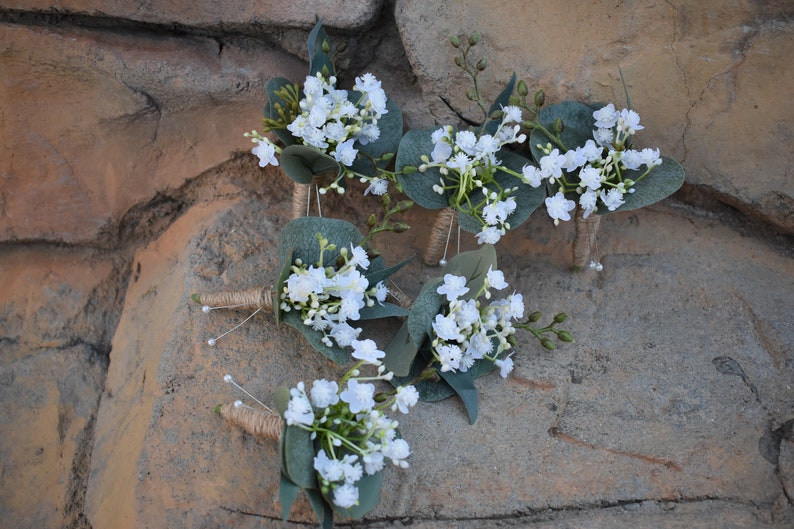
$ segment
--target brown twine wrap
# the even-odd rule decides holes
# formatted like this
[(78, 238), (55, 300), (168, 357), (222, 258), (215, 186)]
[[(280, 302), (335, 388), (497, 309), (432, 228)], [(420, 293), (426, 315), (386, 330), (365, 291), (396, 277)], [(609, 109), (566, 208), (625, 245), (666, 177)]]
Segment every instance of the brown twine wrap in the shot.
[(396, 304), (405, 309), (410, 309), (412, 305), (413, 301), (406, 295), (401, 291), (395, 288), (389, 288), (389, 295), (396, 303)]
[(438, 265), (440, 260), (443, 256), (445, 246), (449, 235), (454, 227), (456, 219), (456, 211), (452, 208), (448, 207), (439, 211), (436, 216), (426, 248), (423, 260), (424, 264), (430, 266), (434, 266)]
[(282, 419), (279, 415), (256, 409), (246, 406), (236, 406), (232, 403), (225, 403), (220, 407), (219, 412), (222, 417), (229, 423), (239, 427), (253, 436), (278, 441), (282, 433), (283, 423)]
[(273, 310), (272, 298), (270, 288), (264, 287), (257, 287), (252, 289), (233, 291), (224, 291), (212, 294), (203, 294), (199, 295), (200, 303), (214, 307), (222, 307), (233, 306), (236, 308), (248, 310), (261, 309), (264, 311), (269, 312)]
[(591, 250), (595, 245), (597, 233), (601, 218), (596, 214), (591, 214), (588, 218), (584, 219), (584, 213), (582, 207), (577, 207), (575, 217), (575, 238), (572, 249), (574, 269), (580, 269), (586, 266), (591, 257)]
[(311, 184), (301, 184), (295, 183), (293, 187), (292, 202), (292, 219), (306, 216), (307, 214), (308, 204), (310, 192)]

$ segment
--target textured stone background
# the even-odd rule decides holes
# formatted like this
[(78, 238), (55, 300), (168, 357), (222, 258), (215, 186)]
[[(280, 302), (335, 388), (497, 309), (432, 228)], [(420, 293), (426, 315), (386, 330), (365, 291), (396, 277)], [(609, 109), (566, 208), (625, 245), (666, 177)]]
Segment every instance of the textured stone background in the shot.
[[(276, 75), (299, 80), (305, 73), (305, 38), (316, 14), (323, 18), (334, 41), (348, 40), (352, 72), (372, 71), (405, 112), (407, 126), (418, 127), (477, 117), (465, 96), (466, 80), (454, 69), (448, 36), (480, 30), (489, 63), (485, 94), (495, 94), (512, 71), (545, 90), (550, 103), (570, 98), (623, 103), (619, 66), (646, 128), (638, 139), (683, 162), (688, 182), (677, 196), (647, 210), (605, 217), (599, 239), (605, 272), (569, 273), (571, 226), (554, 227), (540, 212), (499, 246), (500, 267), (533, 308), (568, 312), (576, 343), (548, 353), (529, 343), (517, 352), (515, 377), (481, 381), (481, 419), (470, 427), (456, 401), (421, 406), (402, 422), (414, 450), (411, 469), (388, 471), (381, 505), (355, 527), (604, 527), (791, 527), (794, 490), (794, 184), (792, 180), (794, 5), (781, 1), (648, 2), (337, 0), (301, 2), (130, 2), (0, 0), (0, 424), (0, 518), (7, 527), (278, 527), (277, 449), (223, 425), (211, 412), (216, 403), (238, 397), (220, 380), (227, 371), (266, 399), (272, 388), (340, 370), (309, 349), (293, 331), (260, 317), (209, 349), (203, 342), (240, 322), (246, 314), (203, 314), (189, 302), (189, 293), (270, 283), (278, 231), (289, 219), (290, 184), (282, 174), (259, 170), (241, 133), (259, 126), (265, 82)], [(417, 210), (410, 213), (411, 232), (377, 241), (386, 256), (421, 253), (432, 213)], [(328, 198), (325, 210), (361, 224), (376, 203)], [(412, 296), (434, 272), (415, 261), (395, 279)], [(306, 503), (298, 503), (288, 526), (312, 525)]]

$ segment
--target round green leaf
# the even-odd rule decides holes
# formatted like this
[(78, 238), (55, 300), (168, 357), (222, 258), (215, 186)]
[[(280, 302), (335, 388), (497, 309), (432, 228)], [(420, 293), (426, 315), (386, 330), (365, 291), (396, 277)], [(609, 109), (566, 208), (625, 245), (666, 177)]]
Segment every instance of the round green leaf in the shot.
[(313, 460), (315, 453), (314, 445), (310, 432), (296, 426), (285, 426), (283, 433), (283, 450), (282, 459), (286, 476), (295, 484), (305, 489), (317, 489), (317, 484)]
[(449, 192), (441, 195), (433, 191), (433, 186), (439, 183), (442, 176), (437, 168), (430, 168), (423, 172), (416, 171), (410, 174), (401, 174), (402, 169), (407, 165), (418, 167), (423, 163), (420, 157), (424, 155), (429, 157), (434, 148), (432, 141), (432, 134), (435, 129), (414, 129), (407, 132), (400, 141), (396, 159), (397, 178), (402, 187), (404, 193), (412, 200), (422, 207), (428, 209), (439, 209), (449, 206)]
[[(685, 176), (684, 170), (678, 162), (670, 158), (662, 157), (662, 164), (652, 169), (650, 173), (632, 187), (636, 191), (622, 195), (625, 203), (614, 211), (628, 211), (648, 206), (669, 196), (678, 190), (684, 182)], [(624, 172), (624, 178), (634, 179), (640, 176), (643, 171), (633, 170)], [(597, 213), (602, 214), (611, 213), (604, 207), (600, 207)]]
[(558, 148), (561, 153), (583, 146), (587, 140), (592, 138), (595, 120), (592, 115), (594, 111), (591, 107), (575, 101), (568, 101), (547, 107), (541, 110), (539, 120), (544, 127), (550, 131), (553, 124), (559, 117), (562, 121), (565, 128), (559, 137), (566, 149), (559, 148), (541, 129), (533, 129), (530, 135), (529, 144), (533, 158), (538, 162), (545, 154), (538, 148), (538, 144), (545, 146), (548, 143), (552, 143), (552, 148)]
[(284, 148), (281, 153), (280, 160), (283, 171), (294, 181), (300, 184), (310, 184), (316, 175), (332, 172), (337, 176), (342, 172), (340, 164), (332, 157), (310, 146), (296, 144)]

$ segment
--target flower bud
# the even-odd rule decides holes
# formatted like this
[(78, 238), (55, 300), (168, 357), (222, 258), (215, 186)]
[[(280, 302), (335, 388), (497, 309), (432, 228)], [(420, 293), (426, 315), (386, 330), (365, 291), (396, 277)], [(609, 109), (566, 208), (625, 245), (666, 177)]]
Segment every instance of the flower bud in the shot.
[(541, 89), (536, 92), (534, 96), (534, 103), (536, 107), (542, 107), (545, 102), (545, 92)]
[(393, 159), (395, 155), (395, 153), (391, 152), (387, 152), (382, 155), (380, 159), (383, 161), (389, 161)]
[(487, 60), (486, 58), (482, 58), (477, 62), (476, 66), (477, 70), (482, 71), (486, 70), (487, 64)]
[(393, 230), (396, 233), (402, 233), (409, 230), (410, 226), (405, 223), (399, 222), (394, 225)]
[(560, 134), (564, 129), (564, 125), (562, 119), (558, 117), (555, 121), (553, 125), (553, 132)]
[(554, 322), (557, 323), (562, 323), (567, 320), (568, 316), (566, 313), (559, 313), (554, 316)]
[(456, 66), (461, 67), (464, 65), (460, 56), (456, 56), (455, 58), (454, 56), (454, 62)]
[(525, 81), (523, 79), (518, 81), (516, 89), (517, 92), (520, 96), (525, 97), (528, 95), (528, 88)]
[(391, 202), (391, 197), (389, 193), (385, 193), (381, 198), (382, 205), (384, 208), (388, 208), (390, 206)]
[(475, 92), (473, 90), (469, 90), (466, 92), (466, 96), (468, 99), (473, 101), (477, 99), (476, 96)]
[(557, 336), (559, 340), (567, 343), (572, 343), (574, 340), (572, 335), (567, 331), (561, 331), (557, 333)]
[(394, 214), (395, 213), (401, 213), (408, 210), (409, 209), (414, 205), (413, 201), (408, 200), (404, 200), (399, 202), (398, 202), (393, 209)]
[(530, 313), (527, 319), (528, 322), (533, 323), (538, 322), (542, 315), (543, 314), (539, 311), (535, 311), (531, 313)]
[(373, 228), (377, 223), (377, 217), (374, 213), (369, 216), (369, 217), (367, 221), (367, 225), (369, 228)]
[(478, 44), (480, 41), (481, 36), (480, 36), (479, 32), (475, 32), (468, 38), (468, 42), (470, 46), (474, 46)]
[(454, 35), (450, 37), (450, 41), (451, 45), (455, 48), (459, 48), (461, 44), (460, 39), (456, 36)]
[(541, 341), (541, 345), (548, 350), (554, 350), (555, 346), (553, 342), (548, 338), (543, 338)]
[(330, 53), (331, 49), (330, 48), (330, 42), (329, 44), (328, 40), (323, 40), (321, 47), (324, 54), (325, 53)]
[(417, 170), (416, 166), (410, 165), (404, 165), (402, 169), (402, 173), (407, 175), (415, 173)]

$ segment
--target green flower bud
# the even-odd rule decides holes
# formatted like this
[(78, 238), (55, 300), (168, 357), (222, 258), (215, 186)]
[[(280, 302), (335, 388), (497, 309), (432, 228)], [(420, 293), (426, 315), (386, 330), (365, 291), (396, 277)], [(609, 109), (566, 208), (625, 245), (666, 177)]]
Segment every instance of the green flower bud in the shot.
[(396, 233), (402, 233), (409, 230), (410, 226), (405, 223), (399, 222), (394, 225), (393, 230)]
[(561, 133), (564, 129), (564, 125), (562, 120), (561, 118), (557, 118), (554, 123), (553, 126), (553, 132), (557, 133), (557, 134)]
[(406, 175), (415, 173), (417, 170), (416, 166), (410, 165), (404, 165), (402, 169), (402, 173)]
[(520, 124), (523, 126), (523, 127), (531, 130), (535, 127), (535, 123), (531, 121), (525, 120)]
[(533, 323), (539, 321), (542, 315), (542, 312), (538, 311), (534, 311), (528, 315), (527, 320), (528, 322)]
[(473, 90), (469, 90), (466, 92), (466, 96), (468, 99), (473, 101), (477, 99), (476, 94)]
[(324, 54), (325, 53), (330, 53), (331, 49), (330, 47), (330, 43), (326, 40), (323, 40), (321, 47)]
[(405, 200), (398, 202), (392, 210), (394, 214), (405, 212), (413, 206), (414, 202), (410, 200)]
[(486, 58), (482, 58), (477, 62), (476, 66), (477, 70), (482, 71), (486, 70), (487, 64), (487, 60)]
[(455, 58), (454, 56), (454, 62), (456, 66), (461, 67), (463, 66), (462, 58), (460, 56), (456, 56)]
[(367, 225), (369, 228), (373, 228), (377, 223), (377, 217), (374, 213), (369, 216), (369, 217), (367, 221)]
[(525, 97), (528, 95), (528, 88), (526, 83), (523, 79), (518, 81), (516, 89), (517, 92), (520, 96)]
[(388, 208), (390, 206), (391, 202), (391, 196), (387, 193), (386, 193), (381, 197), (381, 201), (384, 209)]
[(571, 343), (574, 342), (573, 336), (567, 331), (560, 331), (557, 335), (558, 339), (563, 342)]
[(545, 92), (541, 89), (536, 92), (534, 96), (534, 103), (536, 107), (542, 107), (545, 102)]
[(468, 42), (470, 46), (474, 46), (478, 44), (480, 41), (481, 37), (479, 33), (480, 32), (475, 32), (468, 38)]
[(559, 313), (554, 316), (554, 322), (557, 323), (562, 323), (567, 320), (568, 316), (566, 313)]
[(460, 39), (456, 36), (454, 35), (450, 37), (450, 41), (451, 45), (455, 48), (459, 48), (461, 44)]
[(553, 342), (548, 338), (545, 338), (541, 339), (541, 345), (548, 350), (553, 350), (556, 348)]
[(396, 153), (388, 152), (382, 155), (380, 159), (383, 161), (389, 161), (393, 159)]

